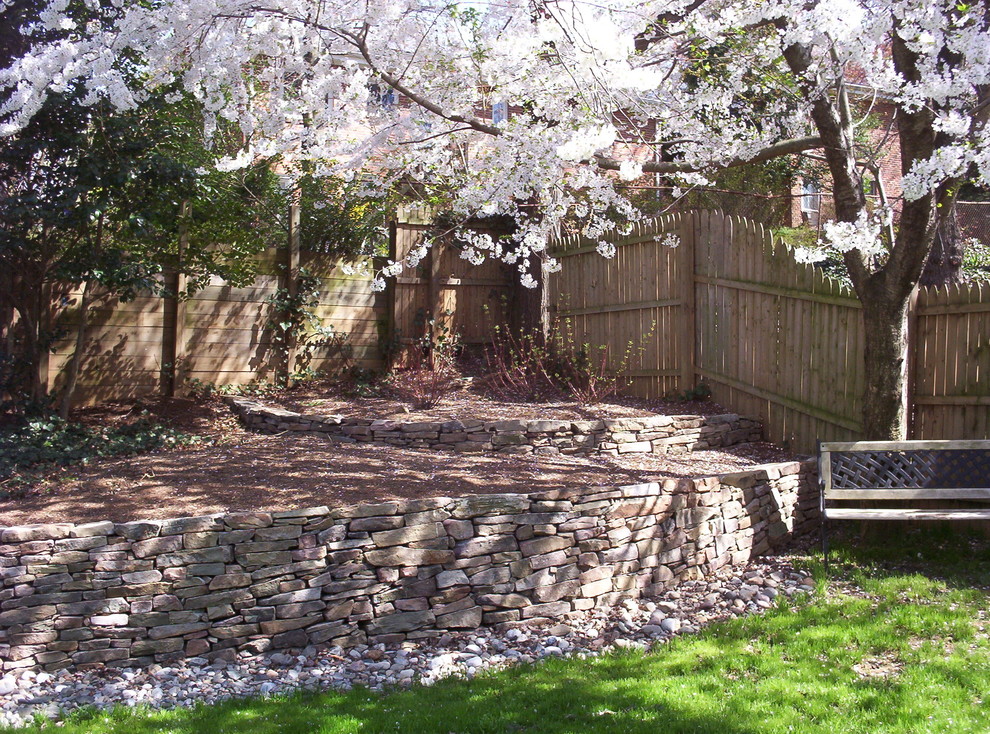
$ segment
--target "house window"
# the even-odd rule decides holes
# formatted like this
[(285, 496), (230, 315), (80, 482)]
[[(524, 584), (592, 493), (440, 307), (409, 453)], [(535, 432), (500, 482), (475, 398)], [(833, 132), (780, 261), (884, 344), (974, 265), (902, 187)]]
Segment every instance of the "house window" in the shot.
[(508, 102), (503, 100), (499, 102), (494, 103), (492, 111), (492, 121), (493, 125), (499, 125), (508, 121), (509, 117), (509, 111)]
[(816, 181), (805, 179), (802, 184), (801, 207), (802, 220), (809, 225), (817, 227), (819, 222), (821, 203), (821, 190)]
[(820, 209), (820, 189), (816, 182), (809, 180), (805, 180), (802, 185), (801, 211), (808, 213), (814, 212), (817, 213)]

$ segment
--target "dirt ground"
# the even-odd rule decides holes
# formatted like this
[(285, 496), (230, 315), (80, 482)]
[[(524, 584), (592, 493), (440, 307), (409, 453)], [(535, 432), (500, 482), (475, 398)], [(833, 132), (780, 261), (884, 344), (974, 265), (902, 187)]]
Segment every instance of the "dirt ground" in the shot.
[(536, 403), (499, 400), (487, 395), (482, 386), (472, 385), (472, 378), (467, 378), (464, 388), (446, 397), (435, 408), (415, 409), (406, 401), (385, 395), (354, 395), (320, 385), (303, 385), (262, 401), (301, 413), (341, 415), (351, 417), (415, 421), (449, 420), (470, 417), (484, 420), (529, 419), (586, 420), (654, 415), (712, 415), (731, 412), (713, 401), (677, 401), (649, 400), (625, 396), (615, 396), (597, 405), (587, 406), (565, 399), (552, 399)]
[[(146, 411), (171, 425), (205, 437), (211, 443), (130, 457), (98, 460), (89, 465), (57, 470), (28, 490), (0, 497), (0, 526), (41, 522), (113, 520), (117, 521), (197, 515), (241, 509), (277, 510), (318, 505), (344, 505), (388, 499), (507, 492), (525, 492), (579, 485), (608, 485), (740, 470), (755, 464), (790, 460), (795, 456), (767, 443), (673, 456), (630, 454), (618, 457), (533, 457), (400, 449), (365, 444), (341, 445), (318, 435), (299, 434), (265, 435), (245, 431), (221, 401), (168, 400), (129, 406), (111, 406), (79, 412), (81, 421), (109, 423), (132, 419), (137, 412)], [(268, 398), (264, 402), (294, 408), (293, 400)], [(573, 417), (565, 411), (541, 405), (550, 412), (538, 415)], [(467, 416), (479, 416), (478, 405), (462, 404)], [(501, 406), (513, 417), (518, 417), (518, 406)], [(678, 403), (672, 413), (686, 413)], [(298, 401), (316, 400), (304, 395)]]

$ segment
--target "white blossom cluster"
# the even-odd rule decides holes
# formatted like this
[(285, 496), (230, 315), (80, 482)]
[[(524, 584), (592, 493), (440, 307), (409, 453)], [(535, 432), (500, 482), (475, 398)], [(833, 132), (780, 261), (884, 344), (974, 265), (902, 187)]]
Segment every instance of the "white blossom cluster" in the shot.
[(812, 263), (822, 261), (827, 256), (824, 248), (831, 247), (840, 252), (859, 250), (866, 258), (879, 258), (887, 252), (890, 243), (885, 243), (880, 232), (892, 223), (893, 211), (889, 208), (882, 208), (872, 213), (862, 212), (856, 222), (828, 221), (823, 224), (822, 231), (824, 238), (819, 240), (817, 248), (797, 247), (794, 254), (796, 261)]
[[(523, 0), (279, 0), (162, 0), (152, 3), (112, 2), (97, 21), (80, 22), (79, 4), (53, 0), (28, 32), (40, 38), (31, 52), (0, 73), (0, 86), (9, 92), (0, 111), (0, 134), (16, 134), (51, 92), (82, 84), (91, 98), (106, 97), (122, 110), (137, 105), (148, 88), (175, 83), (203, 103), (208, 137), (222, 120), (237, 124), (244, 135), (244, 149), (220, 163), (230, 171), (265, 156), (314, 161), (321, 174), (368, 181), (369, 192), (408, 182), (445, 195), (448, 209), (461, 220), (498, 215), (514, 218), (518, 231), (505, 241), (459, 231), (465, 259), (476, 264), (492, 257), (519, 268), (522, 283), (532, 286), (531, 260), (546, 257), (546, 242), (565, 222), (595, 243), (606, 258), (615, 252), (610, 240), (629, 231), (641, 216), (626, 188), (662, 157), (681, 166), (670, 174), (684, 187), (705, 183), (705, 174), (734, 161), (750, 159), (775, 143), (809, 135), (809, 108), (853, 69), (862, 77), (861, 86), (910, 113), (932, 109), (939, 144), (904, 177), (905, 197), (918, 198), (969, 171), (990, 184), (990, 143), (984, 117), (990, 60), (986, 4), (938, 0), (558, 0), (552, 3)], [(872, 248), (874, 223), (863, 221), (833, 225), (825, 232), (832, 245)], [(889, 51), (896, 36), (917, 56), (917, 75), (899, 76)], [(797, 42), (811, 47), (808, 69), (796, 76), (784, 63), (785, 50)], [(381, 271), (376, 283), (422, 261), (429, 242)], [(691, 52), (706, 47), (717, 57), (713, 72), (702, 73)], [(512, 107), (508, 118), (493, 126), (489, 110), (502, 100)]]

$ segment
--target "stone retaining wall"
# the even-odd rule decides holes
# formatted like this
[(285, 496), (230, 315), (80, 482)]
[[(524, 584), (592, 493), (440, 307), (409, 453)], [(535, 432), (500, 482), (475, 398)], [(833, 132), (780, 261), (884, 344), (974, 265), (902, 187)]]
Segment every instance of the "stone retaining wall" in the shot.
[(536, 624), (627, 597), (658, 592), (678, 582), (762, 554), (806, 527), (818, 511), (813, 462), (768, 465), (725, 476), (616, 487), (596, 487), (513, 494), (407, 500), (333, 509), (321, 507), (283, 512), (241, 512), (201, 517), (122, 523), (55, 524), (0, 528), (0, 669), (143, 665), (190, 656), (231, 658), (239, 651), (258, 652), (327, 643), (340, 645), (430, 637), (448, 629)]
[(268, 433), (290, 431), (323, 433), (345, 442), (368, 442), (405, 447), (437, 448), (466, 452), (496, 451), (506, 453), (570, 454), (677, 453), (721, 447), (762, 440), (762, 426), (758, 419), (731, 414), (708, 416), (652, 416), (584, 421), (562, 420), (509, 420), (489, 421), (470, 419), (439, 422), (403, 422), (391, 420), (356, 419), (333, 415), (309, 415), (267, 406), (246, 398), (228, 398), (229, 404), (249, 428)]

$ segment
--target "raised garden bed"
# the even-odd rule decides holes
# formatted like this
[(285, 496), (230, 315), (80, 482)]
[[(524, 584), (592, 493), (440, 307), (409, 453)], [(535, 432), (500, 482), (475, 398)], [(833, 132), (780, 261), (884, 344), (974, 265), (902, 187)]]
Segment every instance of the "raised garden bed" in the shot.
[[(264, 434), (247, 431), (217, 414), (215, 444), (113, 460), (64, 471), (48, 485), (0, 500), (0, 663), (3, 670), (91, 665), (143, 665), (190, 656), (225, 659), (242, 652), (415, 639), (482, 625), (536, 625), (632, 596), (651, 594), (731, 564), (740, 564), (788, 540), (814, 520), (817, 504), (812, 467), (767, 444), (747, 443), (715, 450), (703, 448), (735, 433), (740, 441), (758, 435), (759, 425), (733, 415), (699, 417), (659, 415), (578, 420), (536, 418), (436, 423), (437, 443), (443, 433), (482, 433), (489, 445), (466, 461), (459, 453), (433, 450), (423, 430), (361, 418), (335, 420), (332, 426), (369, 429), (332, 435), (295, 412), (259, 407), (300, 427)], [(691, 453), (621, 453), (618, 446), (673, 438), (663, 449), (704, 449)], [(523, 437), (530, 450), (523, 455), (494, 451), (498, 435)], [(398, 447), (377, 442), (377, 428), (421, 443)], [(668, 436), (643, 437), (667, 427)], [(585, 446), (573, 439), (592, 436)]]
[[(767, 443), (747, 443), (727, 448), (696, 451), (690, 454), (548, 455), (473, 454), (470, 461), (451, 451), (398, 450), (368, 442), (344, 444), (327, 440), (326, 434), (292, 431), (269, 435), (246, 430), (222, 401), (171, 400), (87, 409), (78, 416), (87, 424), (115, 426), (146, 414), (204, 440), (198, 445), (128, 457), (98, 459), (82, 465), (52, 469), (29, 484), (0, 482), (0, 525), (61, 521), (70, 517), (78, 521), (154, 519), (180, 515), (199, 515), (261, 506), (276, 511), (311, 505), (335, 505), (430, 496), (462, 496), (478, 493), (532, 491), (576, 485), (589, 486), (652, 481), (658, 477), (693, 477), (738, 471), (755, 464), (794, 460), (795, 455)], [(636, 404), (605, 406), (606, 414), (631, 410), (662, 415), (666, 404)], [(502, 406), (507, 413), (526, 415), (527, 404), (511, 403)], [(555, 404), (565, 416), (575, 405)], [(687, 406), (682, 403), (667, 407), (672, 413)], [(374, 402), (382, 410), (392, 403)]]
[(580, 611), (659, 591), (731, 564), (740, 564), (787, 541), (815, 520), (817, 501), (812, 462), (789, 462), (716, 477), (675, 479), (621, 486), (570, 486), (539, 492), (426, 498), (342, 507), (320, 506), (276, 512), (265, 509), (161, 520), (126, 522), (58, 523), (0, 528), (0, 552), (4, 599), (0, 604), (0, 665), (4, 671), (40, 667), (50, 670), (93, 665), (150, 665), (189, 656), (234, 660), (238, 653), (301, 648), (314, 644), (351, 645), (433, 637), (448, 629), (544, 624)]
[(103, 459), (93, 464), (62, 469), (31, 488), (0, 496), (0, 525), (61, 521), (71, 517), (76, 521), (156, 519), (262, 507), (275, 511), (313, 505), (342, 505), (429, 496), (461, 496), (473, 494), (561, 488), (573, 484), (588, 486), (649, 481), (657, 477), (685, 477), (739, 471), (753, 465), (794, 459), (794, 455), (769, 444), (744, 444), (727, 449), (673, 455), (627, 454), (618, 457), (554, 456), (517, 456), (502, 454), (474, 454), (469, 461), (454, 452), (402, 450), (367, 443), (347, 445), (334, 444), (320, 435), (291, 433), (276, 435), (253, 433), (231, 425), (214, 444), (116, 459)]
[(422, 420), (399, 420), (375, 416), (355, 417), (322, 413), (302, 413), (268, 405), (248, 398), (232, 397), (227, 401), (248, 427), (266, 433), (297, 432), (316, 433), (347, 443), (369, 442), (400, 447), (441, 449), (465, 453), (494, 452), (514, 454), (593, 454), (614, 456), (632, 453), (681, 453), (760, 441), (763, 428), (758, 420), (730, 413), (714, 415), (641, 415), (617, 418), (587, 419), (555, 419), (507, 418), (492, 420), (481, 417)]
[(364, 418), (370, 415), (380, 419), (407, 421), (443, 421), (468, 417), (491, 421), (513, 419), (588, 420), (637, 417), (647, 415), (716, 415), (732, 412), (712, 401), (702, 400), (686, 401), (642, 398), (617, 395), (595, 405), (582, 404), (565, 398), (550, 398), (536, 402), (505, 399), (491, 395), (480, 385), (453, 391), (432, 408), (416, 408), (408, 401), (389, 395), (385, 388), (376, 388), (371, 394), (360, 394), (342, 389), (339, 385), (319, 383), (300, 385), (271, 396), (271, 402), (284, 409), (296, 412), (340, 415), (349, 418)]

